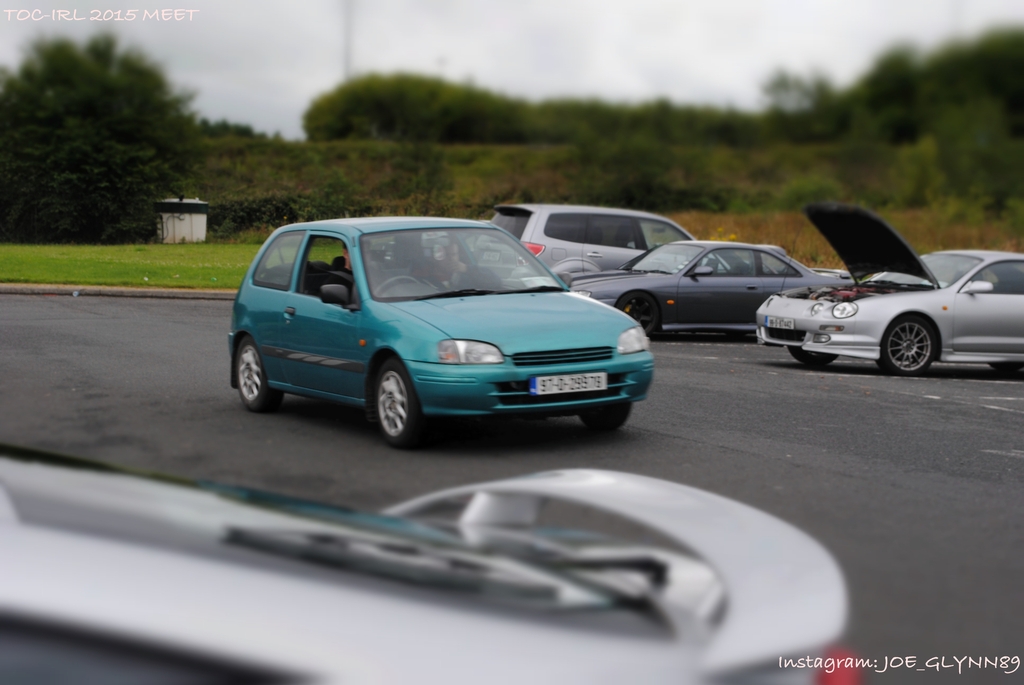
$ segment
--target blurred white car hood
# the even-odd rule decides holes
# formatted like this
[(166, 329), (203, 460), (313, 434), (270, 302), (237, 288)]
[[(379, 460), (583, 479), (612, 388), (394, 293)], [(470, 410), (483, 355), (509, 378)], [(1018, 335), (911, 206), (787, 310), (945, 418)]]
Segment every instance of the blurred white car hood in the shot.
[[(528, 527), (546, 499), (589, 505), (627, 518), (677, 540), (712, 568), (724, 588), (724, 613), (703, 624), (668, 590), (659, 598), (672, 629), (660, 636), (581, 628), (586, 622), (545, 621), (513, 612), (479, 609), (414, 592), (404, 585), (341, 574), (343, 582), (328, 582), (188, 552), (187, 545), (139, 544), (131, 539), (133, 522), (158, 522), (168, 530), (221, 536), (226, 527), (331, 533), (333, 524), (245, 503), (183, 480), (151, 478), (112, 467), (63, 465), (23, 452), (9, 459), (0, 448), (0, 614), (27, 615), (260, 666), (297, 677), (295, 682), (366, 683), (433, 682), (541, 683), (703, 682), (705, 677), (820, 649), (839, 637), (846, 619), (846, 587), (836, 562), (818, 543), (792, 526), (746, 505), (697, 489), (644, 476), (600, 470), (563, 470), (446, 490), (390, 507), (385, 516), (414, 516), (442, 500), (469, 499), (457, 523), (467, 540)], [(126, 537), (95, 535), (45, 523), (45, 511), (63, 506), (67, 512), (88, 511), (124, 528)]]

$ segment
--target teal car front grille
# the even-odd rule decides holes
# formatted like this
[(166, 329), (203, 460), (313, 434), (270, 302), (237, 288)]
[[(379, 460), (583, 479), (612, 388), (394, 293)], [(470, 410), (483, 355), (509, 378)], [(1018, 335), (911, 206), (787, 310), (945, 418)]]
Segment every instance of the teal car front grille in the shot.
[(558, 364), (591, 362), (611, 359), (613, 351), (612, 347), (594, 347), (590, 348), (583, 348), (520, 353), (512, 355), (513, 364), (517, 366), (536, 366)]

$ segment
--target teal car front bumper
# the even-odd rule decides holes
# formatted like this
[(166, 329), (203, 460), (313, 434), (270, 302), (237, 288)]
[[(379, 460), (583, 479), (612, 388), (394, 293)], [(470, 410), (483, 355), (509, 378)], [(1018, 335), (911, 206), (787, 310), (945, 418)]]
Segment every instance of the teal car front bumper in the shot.
[[(587, 364), (561, 364), (523, 367), (514, 365), (508, 358), (503, 364), (485, 365), (457, 365), (417, 362), (405, 362), (414, 384), (424, 414), (428, 416), (466, 416), (532, 414), (549, 415), (569, 415), (611, 404), (644, 400), (653, 378), (654, 363), (652, 354), (646, 351)], [(531, 395), (529, 389), (531, 377), (596, 373), (607, 372), (607, 389), (546, 395)]]

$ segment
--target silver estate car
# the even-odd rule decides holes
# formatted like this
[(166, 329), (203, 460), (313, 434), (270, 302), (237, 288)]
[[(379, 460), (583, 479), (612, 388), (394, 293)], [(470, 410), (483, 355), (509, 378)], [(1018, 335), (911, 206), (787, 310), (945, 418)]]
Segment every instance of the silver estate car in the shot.
[(536, 204), (496, 205), (496, 213), (491, 222), (511, 233), (556, 273), (574, 273), (607, 271), (615, 269), (646, 251), (660, 245), (682, 240), (694, 240), (693, 236), (677, 224), (661, 216), (639, 211), (588, 206)]
[(874, 360), (888, 374), (903, 376), (922, 375), (933, 362), (984, 363), (1001, 372), (1014, 372), (1024, 368), (1024, 254), (976, 250), (945, 251), (919, 256), (883, 219), (861, 208), (829, 202), (806, 206), (805, 213), (846, 264), (854, 281), (822, 287), (805, 287), (788, 290), (767, 299), (757, 312), (759, 343), (785, 346), (795, 359), (809, 365), (825, 365), (842, 356)]

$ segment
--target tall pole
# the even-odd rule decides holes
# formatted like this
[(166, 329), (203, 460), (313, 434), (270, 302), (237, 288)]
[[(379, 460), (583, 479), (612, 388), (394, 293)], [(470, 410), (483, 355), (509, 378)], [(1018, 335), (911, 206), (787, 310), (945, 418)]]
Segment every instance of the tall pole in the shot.
[(353, 5), (355, 0), (343, 0), (344, 8), (344, 81), (349, 81), (351, 77), (352, 45)]

